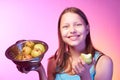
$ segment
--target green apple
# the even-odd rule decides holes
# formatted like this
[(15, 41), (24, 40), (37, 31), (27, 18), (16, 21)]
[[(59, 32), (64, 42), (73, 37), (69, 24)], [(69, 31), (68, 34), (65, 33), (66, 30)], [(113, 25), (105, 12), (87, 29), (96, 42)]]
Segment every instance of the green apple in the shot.
[(30, 47), (26, 46), (24, 48), (23, 46), (22, 53), (23, 54), (30, 54), (32, 50)]
[(92, 54), (88, 53), (90, 54), (83, 54), (83, 53), (80, 55), (83, 60), (88, 64), (90, 64), (92, 61)]
[(44, 45), (39, 43), (40, 44), (35, 44), (34, 47), (34, 49), (41, 50), (42, 54), (45, 50), (45, 49)]
[(34, 57), (39, 57), (37, 56), (41, 55), (42, 51), (41, 53), (41, 50), (39, 50), (33, 49), (31, 53), (31, 56)]

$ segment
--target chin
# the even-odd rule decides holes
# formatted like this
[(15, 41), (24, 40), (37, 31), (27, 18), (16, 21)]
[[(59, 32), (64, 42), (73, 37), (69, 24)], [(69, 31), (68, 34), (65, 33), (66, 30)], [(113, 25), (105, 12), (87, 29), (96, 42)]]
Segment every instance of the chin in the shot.
[(68, 43), (69, 45), (74, 47), (79, 45), (79, 43)]

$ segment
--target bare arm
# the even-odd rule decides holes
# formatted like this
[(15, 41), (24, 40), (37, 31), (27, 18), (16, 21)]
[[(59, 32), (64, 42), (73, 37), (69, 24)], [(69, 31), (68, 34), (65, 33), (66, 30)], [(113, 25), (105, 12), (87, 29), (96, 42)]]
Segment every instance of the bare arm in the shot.
[(47, 70), (48, 80), (55, 80), (55, 75), (56, 65), (55, 58), (54, 60), (53, 58), (48, 61), (48, 66)]
[(112, 80), (113, 70), (113, 63), (110, 57), (106, 56), (102, 56), (98, 61), (96, 65), (96, 71), (95, 80)]
[(39, 76), (39, 80), (47, 80), (47, 78), (43, 65), (41, 63), (40, 67), (36, 70), (38, 72)]

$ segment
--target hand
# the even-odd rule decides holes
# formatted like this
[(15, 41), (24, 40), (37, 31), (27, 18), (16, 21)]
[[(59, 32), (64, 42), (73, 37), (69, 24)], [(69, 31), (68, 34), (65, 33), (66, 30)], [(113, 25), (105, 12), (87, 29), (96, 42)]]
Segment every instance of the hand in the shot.
[(42, 63), (40, 63), (38, 68), (37, 68), (34, 70), (41, 73), (45, 71), (44, 67), (43, 67)]
[(30, 69), (29, 67), (24, 68), (26, 67), (16, 66), (18, 70), (19, 71), (23, 73), (27, 73), (31, 70)]
[(41, 62), (40, 64), (32, 66), (33, 65), (29, 65), (25, 64), (27, 65), (24, 64), (24, 66), (22, 65), (17, 65), (17, 69), (21, 72), (23, 73), (27, 73), (31, 71), (37, 71), (41, 69), (39, 69), (41, 65)]
[(77, 62), (73, 63), (72, 67), (73, 67), (74, 72), (78, 75), (84, 80), (91, 80), (90, 73), (90, 69), (93, 64), (95, 64), (95, 60), (93, 60), (91, 64), (88, 64), (84, 62), (80, 57), (79, 60)]

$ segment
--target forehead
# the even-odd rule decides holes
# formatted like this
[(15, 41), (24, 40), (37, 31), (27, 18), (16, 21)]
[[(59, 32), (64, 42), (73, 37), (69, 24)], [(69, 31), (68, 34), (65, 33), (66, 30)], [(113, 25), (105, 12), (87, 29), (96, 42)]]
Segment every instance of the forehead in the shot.
[(64, 14), (63, 14), (61, 18), (61, 23), (74, 22), (84, 22), (84, 21), (81, 16), (76, 13), (68, 12)]

